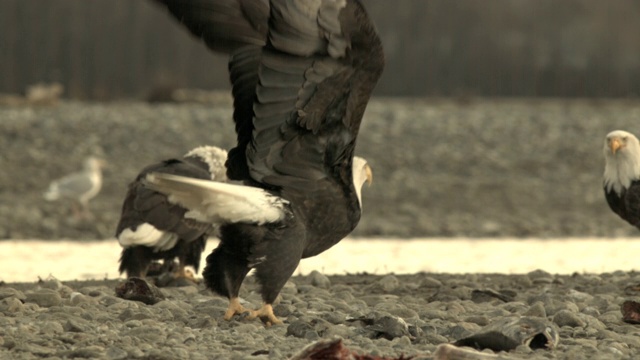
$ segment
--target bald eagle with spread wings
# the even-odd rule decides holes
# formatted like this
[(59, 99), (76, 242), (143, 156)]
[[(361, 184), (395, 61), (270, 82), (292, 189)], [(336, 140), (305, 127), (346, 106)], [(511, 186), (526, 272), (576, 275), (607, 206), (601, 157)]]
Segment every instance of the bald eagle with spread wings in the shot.
[(620, 130), (616, 130), (611, 132), (606, 136), (603, 149), (605, 159), (604, 182), (604, 187), (605, 197), (609, 206), (613, 212), (632, 225), (640, 228), (640, 142), (636, 136), (626, 131)]
[[(228, 179), (242, 181), (244, 186), (191, 179), (165, 174), (151, 174), (146, 177), (150, 187), (169, 195), (169, 200), (187, 207), (194, 218), (220, 224), (220, 244), (207, 258), (203, 275), (207, 287), (231, 300), (224, 319), (248, 311), (250, 319), (259, 318), (268, 325), (282, 323), (274, 314), (272, 305), (286, 282), (294, 272), (301, 259), (317, 255), (335, 245), (355, 228), (361, 216), (361, 187), (372, 175), (366, 160), (353, 156), (362, 117), (372, 92), (384, 68), (384, 57), (381, 41), (361, 2), (356, 0), (157, 0), (161, 3), (196, 36), (202, 38), (210, 49), (230, 54), (229, 69), (234, 99), (234, 118), (237, 135), (237, 146), (230, 150), (226, 164)], [(253, 268), (260, 284), (263, 306), (257, 310), (246, 310), (237, 297), (243, 280)]]

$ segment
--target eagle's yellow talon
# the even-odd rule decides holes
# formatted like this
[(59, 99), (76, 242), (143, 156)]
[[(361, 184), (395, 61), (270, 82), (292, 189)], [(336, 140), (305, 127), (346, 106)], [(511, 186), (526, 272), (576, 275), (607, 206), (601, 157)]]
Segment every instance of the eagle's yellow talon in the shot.
[(284, 323), (274, 315), (272, 305), (270, 304), (264, 304), (260, 309), (256, 310), (250, 311), (250, 315), (246, 318), (250, 320), (258, 318), (267, 326), (276, 325)]
[(227, 309), (225, 313), (223, 318), (227, 321), (231, 320), (233, 316), (237, 314), (241, 314), (247, 312), (251, 312), (242, 306), (239, 301), (238, 297), (230, 299), (228, 308)]

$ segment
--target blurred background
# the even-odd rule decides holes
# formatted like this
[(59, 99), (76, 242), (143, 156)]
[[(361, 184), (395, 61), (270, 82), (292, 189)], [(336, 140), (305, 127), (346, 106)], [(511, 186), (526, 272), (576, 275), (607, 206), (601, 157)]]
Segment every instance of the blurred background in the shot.
[[(640, 3), (634, 0), (568, 0), (560, 2), (552, 0), (495, 0), (490, 2), (433, 0), (365, 0), (365, 5), (376, 23), (385, 46), (388, 65), (375, 94), (383, 96), (507, 96), (630, 97), (640, 93)], [(23, 92), (26, 86), (40, 82), (58, 82), (65, 87), (65, 96), (74, 99), (103, 100), (145, 98), (156, 87), (177, 87), (215, 89), (227, 89), (226, 57), (214, 55), (150, 1), (72, 0), (4, 0), (0, 5), (0, 72), (0, 92), (10, 93)]]
[[(383, 40), (388, 64), (365, 116), (357, 150), (374, 166), (374, 184), (364, 191), (365, 216), (353, 235), (402, 238), (432, 236), (489, 237), (630, 236), (638, 232), (608, 211), (601, 188), (603, 138), (616, 127), (639, 133), (640, 101), (640, 0), (499, 0), (487, 1), (415, 0), (363, 0)], [(162, 159), (180, 156), (193, 147), (208, 143), (229, 148), (235, 142), (225, 56), (213, 54), (151, 1), (75, 0), (2, 0), (0, 10), (0, 169), (0, 238), (81, 239), (112, 238), (127, 185), (144, 166)], [(93, 221), (78, 222), (70, 218), (67, 203), (45, 201), (42, 196), (50, 181), (80, 169), (84, 157), (94, 154), (108, 161), (101, 193), (91, 203)]]

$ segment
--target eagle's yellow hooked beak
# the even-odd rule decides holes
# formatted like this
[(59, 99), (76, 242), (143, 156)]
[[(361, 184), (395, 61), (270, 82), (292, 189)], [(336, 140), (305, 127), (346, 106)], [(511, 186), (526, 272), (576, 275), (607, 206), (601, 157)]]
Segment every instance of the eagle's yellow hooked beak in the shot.
[(609, 144), (611, 151), (614, 155), (615, 155), (619, 148), (620, 149), (623, 145), (621, 139), (616, 137), (617, 138), (612, 138)]
[(372, 184), (373, 180), (373, 175), (371, 167), (367, 164), (365, 165), (366, 181), (369, 187)]

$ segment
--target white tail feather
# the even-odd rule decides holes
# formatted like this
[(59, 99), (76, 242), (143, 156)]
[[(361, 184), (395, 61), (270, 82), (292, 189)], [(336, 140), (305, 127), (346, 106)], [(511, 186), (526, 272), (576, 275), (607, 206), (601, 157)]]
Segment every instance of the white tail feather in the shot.
[(175, 234), (159, 230), (150, 224), (144, 223), (137, 227), (135, 231), (130, 229), (123, 230), (118, 237), (118, 241), (123, 248), (135, 246), (145, 246), (154, 248), (154, 251), (163, 251), (168, 250), (174, 247), (178, 240), (178, 236)]
[(153, 173), (146, 176), (146, 184), (149, 188), (167, 195), (169, 202), (183, 206), (190, 210), (185, 216), (201, 221), (218, 224), (243, 222), (260, 224), (276, 222), (285, 218), (285, 206), (288, 202), (259, 188), (198, 179), (162, 173)]

